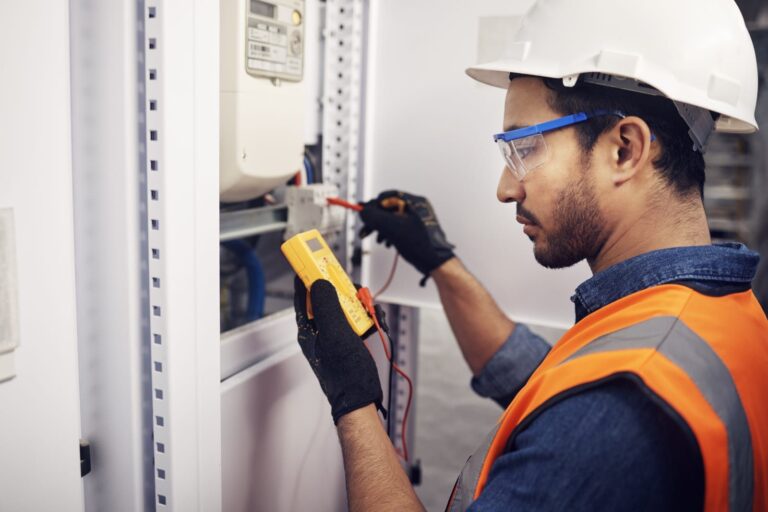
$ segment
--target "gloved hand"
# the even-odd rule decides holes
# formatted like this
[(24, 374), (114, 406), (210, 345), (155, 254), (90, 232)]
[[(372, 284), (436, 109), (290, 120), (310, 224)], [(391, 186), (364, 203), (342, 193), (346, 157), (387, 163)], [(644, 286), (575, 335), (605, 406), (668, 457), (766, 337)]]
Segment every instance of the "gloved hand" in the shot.
[(382, 405), (383, 396), (377, 369), (374, 361), (361, 339), (351, 328), (340, 305), (336, 290), (330, 282), (325, 280), (318, 280), (311, 286), (310, 297), (314, 318), (309, 321), (306, 308), (307, 293), (303, 282), (296, 276), (294, 302), (298, 330), (298, 340), (304, 354), (317, 377), (331, 407), (334, 424), (344, 415), (372, 403), (379, 409), (385, 412)]
[(378, 231), (377, 242), (385, 242), (388, 247), (394, 245), (401, 255), (425, 276), (420, 283), (423, 287), (431, 272), (454, 256), (452, 244), (448, 242), (445, 235), (438, 222), (432, 206), (426, 198), (399, 191), (390, 190), (380, 193), (378, 198), (364, 203), (360, 215), (364, 225), (361, 236), (365, 237), (373, 231)]

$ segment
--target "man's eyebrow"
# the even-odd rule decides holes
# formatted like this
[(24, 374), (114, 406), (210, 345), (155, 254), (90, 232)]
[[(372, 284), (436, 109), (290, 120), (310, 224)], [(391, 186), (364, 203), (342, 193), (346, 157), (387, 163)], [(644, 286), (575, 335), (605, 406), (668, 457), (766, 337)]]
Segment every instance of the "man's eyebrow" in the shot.
[(506, 126), (505, 126), (503, 131), (506, 132), (528, 127), (529, 126), (521, 125), (508, 125)]

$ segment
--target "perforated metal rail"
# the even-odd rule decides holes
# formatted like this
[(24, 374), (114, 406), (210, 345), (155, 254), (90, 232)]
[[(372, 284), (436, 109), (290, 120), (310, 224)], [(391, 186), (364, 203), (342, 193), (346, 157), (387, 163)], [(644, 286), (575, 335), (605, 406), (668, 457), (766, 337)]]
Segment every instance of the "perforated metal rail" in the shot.
[(149, 296), (149, 338), (151, 364), (152, 408), (152, 435), (153, 439), (155, 504), (158, 509), (169, 507), (171, 502), (170, 489), (168, 484), (169, 472), (168, 455), (170, 447), (166, 426), (168, 414), (168, 394), (166, 334), (164, 315), (166, 311), (166, 297), (163, 289), (165, 268), (164, 262), (163, 209), (163, 130), (161, 113), (163, 108), (162, 87), (162, 53), (163, 43), (161, 18), (163, 14), (161, 0), (148, 0), (144, 2), (143, 33), (144, 37), (143, 52), (144, 74), (140, 79), (140, 89), (144, 103), (143, 118), (142, 169), (145, 175), (146, 197), (143, 205), (146, 209), (146, 225), (145, 229), (147, 246), (146, 260)]
[[(357, 199), (358, 171), (360, 164), (360, 131), (364, 66), (363, 61), (365, 22), (365, 2), (361, 0), (329, 0), (326, 5), (326, 20), (324, 29), (325, 51), (323, 113), (323, 181), (337, 186), (341, 197), (353, 201)], [(355, 215), (348, 215), (345, 231), (326, 237), (341, 262), (350, 262), (355, 238)]]

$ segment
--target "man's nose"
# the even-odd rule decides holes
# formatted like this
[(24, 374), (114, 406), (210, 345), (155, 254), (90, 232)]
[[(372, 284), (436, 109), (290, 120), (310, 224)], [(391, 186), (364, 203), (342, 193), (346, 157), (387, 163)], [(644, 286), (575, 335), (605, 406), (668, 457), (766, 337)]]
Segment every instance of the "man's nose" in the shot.
[(525, 192), (523, 184), (513, 176), (512, 172), (505, 166), (501, 174), (497, 188), (497, 198), (501, 203), (522, 202), (525, 198)]

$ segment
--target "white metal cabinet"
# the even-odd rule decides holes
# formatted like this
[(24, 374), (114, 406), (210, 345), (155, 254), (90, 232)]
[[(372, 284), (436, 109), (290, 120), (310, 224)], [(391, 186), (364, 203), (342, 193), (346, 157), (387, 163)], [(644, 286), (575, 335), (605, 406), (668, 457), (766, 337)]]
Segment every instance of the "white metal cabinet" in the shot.
[(230, 512), (275, 511), (301, 511), (334, 512), (346, 509), (345, 491), (340, 448), (335, 427), (330, 419), (329, 405), (297, 344), (292, 343), (266, 359), (224, 381), (221, 388), (222, 434), (222, 484), (223, 510)]
[(83, 509), (83, 491), (80, 477), (79, 448), (80, 431), (75, 303), (75, 282), (69, 94), (69, 32), (67, 3), (38, 0), (0, 3), (0, 42), (4, 78), (0, 90), (0, 209), (12, 209), (16, 236), (5, 242), (16, 255), (18, 312), (20, 345), (15, 352), (15, 377), (0, 384), (0, 511), (46, 510), (79, 511)]

